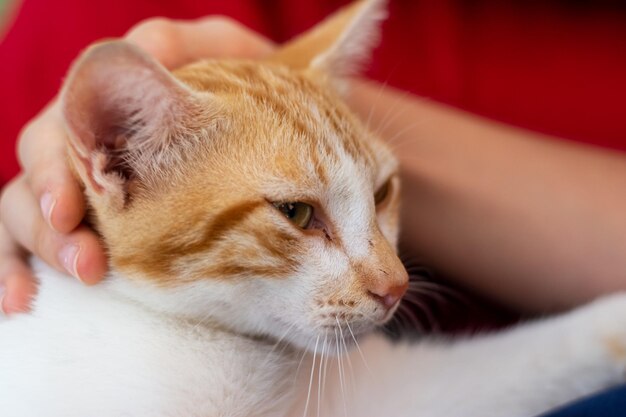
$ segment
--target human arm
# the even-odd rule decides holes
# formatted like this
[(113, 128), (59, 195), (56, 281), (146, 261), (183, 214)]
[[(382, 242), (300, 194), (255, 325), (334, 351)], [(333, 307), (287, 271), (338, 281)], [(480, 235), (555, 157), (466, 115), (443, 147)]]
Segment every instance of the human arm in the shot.
[(404, 239), (409, 247), (429, 264), (462, 284), (522, 311), (545, 312), (571, 307), (608, 292), (626, 289), (626, 155), (544, 136), (497, 123), (371, 83), (364, 82), (353, 88), (350, 102), (354, 109), (390, 142), (400, 160), (403, 172), (403, 217)]

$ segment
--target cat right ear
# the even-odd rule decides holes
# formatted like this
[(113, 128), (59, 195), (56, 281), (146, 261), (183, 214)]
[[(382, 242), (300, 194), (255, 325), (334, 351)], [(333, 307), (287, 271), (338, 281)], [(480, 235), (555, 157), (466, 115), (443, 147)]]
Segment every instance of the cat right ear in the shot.
[(370, 57), (372, 49), (376, 46), (379, 40), (381, 22), (387, 17), (386, 0), (358, 0), (339, 10), (311, 29), (283, 45), (268, 59), (298, 69), (311, 69), (320, 71), (335, 77), (341, 77), (358, 73), (366, 60)]
[(123, 41), (111, 41), (92, 46), (73, 65), (62, 92), (62, 110), (69, 136), (70, 154), (76, 169), (91, 196), (106, 198), (108, 204), (121, 209), (128, 199), (134, 183), (147, 181), (159, 173), (159, 168), (173, 158), (180, 147), (171, 145), (180, 140), (184, 133), (207, 124), (211, 113), (207, 98), (193, 92), (175, 78), (155, 60), (133, 45)]

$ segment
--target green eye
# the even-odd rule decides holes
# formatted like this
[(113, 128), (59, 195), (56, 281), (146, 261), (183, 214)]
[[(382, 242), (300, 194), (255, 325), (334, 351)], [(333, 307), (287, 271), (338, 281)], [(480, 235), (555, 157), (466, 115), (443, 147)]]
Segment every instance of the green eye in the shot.
[(306, 228), (309, 226), (313, 213), (313, 207), (308, 204), (300, 202), (291, 202), (289, 203), (274, 203), (274, 206), (283, 214), (293, 223), (297, 226), (301, 228)]
[(391, 180), (387, 180), (375, 193), (374, 196), (375, 204), (377, 205), (383, 202), (387, 197), (389, 193)]

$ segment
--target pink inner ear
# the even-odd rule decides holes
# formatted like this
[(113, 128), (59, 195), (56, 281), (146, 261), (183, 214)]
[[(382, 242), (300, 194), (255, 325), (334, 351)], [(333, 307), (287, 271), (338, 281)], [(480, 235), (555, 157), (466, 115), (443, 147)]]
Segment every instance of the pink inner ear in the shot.
[(70, 135), (70, 144), (77, 156), (77, 162), (81, 164), (87, 181), (97, 191), (119, 187), (120, 178), (126, 180), (133, 178), (133, 168), (128, 161), (136, 158), (130, 152), (146, 152), (164, 147), (169, 134), (184, 117), (190, 106), (192, 93), (176, 80), (163, 68), (137, 48), (124, 42), (118, 41), (98, 45), (88, 50), (73, 67), (63, 92), (63, 112)]

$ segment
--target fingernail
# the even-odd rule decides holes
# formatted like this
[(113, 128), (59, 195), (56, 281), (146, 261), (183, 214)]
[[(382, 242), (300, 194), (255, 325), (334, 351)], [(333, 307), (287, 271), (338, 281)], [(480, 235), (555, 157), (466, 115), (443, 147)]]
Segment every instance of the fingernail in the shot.
[(80, 252), (80, 246), (73, 244), (69, 244), (62, 248), (59, 254), (59, 260), (68, 273), (69, 273), (76, 278), (82, 281), (78, 273), (77, 269), (77, 265)]
[(55, 207), (56, 203), (56, 198), (55, 200), (50, 192), (45, 192), (42, 196), (40, 200), (40, 205), (43, 216), (47, 223), (54, 229), (54, 227), (51, 220), (53, 211)]

